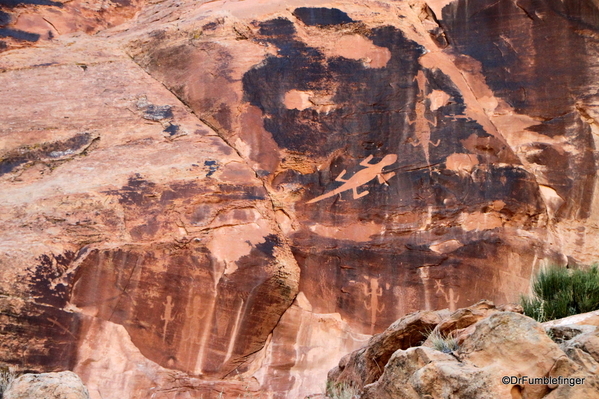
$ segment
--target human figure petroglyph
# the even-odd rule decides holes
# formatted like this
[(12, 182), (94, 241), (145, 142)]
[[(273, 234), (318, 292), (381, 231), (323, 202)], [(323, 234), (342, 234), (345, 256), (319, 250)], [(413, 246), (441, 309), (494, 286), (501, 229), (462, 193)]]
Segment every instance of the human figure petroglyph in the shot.
[(172, 296), (168, 295), (165, 303), (163, 303), (165, 307), (163, 316), (162, 314), (161, 316), (161, 320), (164, 321), (163, 334), (163, 342), (165, 342), (165, 340), (168, 324), (175, 319), (175, 317), (172, 312), (174, 305), (172, 301)]
[(433, 142), (430, 140), (431, 132), (429, 125), (435, 127), (437, 126), (437, 122), (436, 117), (433, 122), (426, 117), (426, 107), (423, 100), (416, 100), (415, 109), (416, 116), (414, 120), (408, 119), (408, 123), (411, 125), (415, 124), (415, 132), (417, 137), (417, 141), (411, 140), (407, 141), (414, 146), (422, 145), (428, 165), (430, 164), (429, 157), (429, 145), (436, 147), (440, 144), (440, 140)]
[(202, 298), (199, 294), (192, 297), (185, 310), (185, 320), (181, 334), (181, 340), (182, 360), (189, 366), (195, 368), (197, 373), (202, 373), (198, 369), (198, 362), (200, 366), (203, 359), (203, 352), (205, 344), (205, 337), (209, 331), (209, 326), (210, 318), (208, 317), (213, 307), (207, 306), (202, 303)]
[(425, 98), (426, 83), (427, 85), (428, 81), (422, 70), (419, 70), (416, 76), (417, 77), (414, 77), (413, 81), (416, 81), (418, 86), (419, 91), (419, 95), (421, 99)]
[(192, 301), (192, 305), (185, 309), (185, 315), (187, 320), (186, 327), (183, 332), (182, 340), (189, 343), (189, 345), (196, 344), (200, 344), (200, 341), (198, 332), (200, 331), (202, 324), (202, 320), (206, 314), (206, 310), (201, 306), (201, 297), (197, 294)]
[(383, 288), (379, 284), (378, 279), (374, 278), (370, 278), (370, 286), (369, 290), (364, 284), (363, 291), (366, 298), (370, 297), (370, 305), (366, 300), (364, 303), (365, 308), (371, 312), (371, 334), (373, 334), (376, 321), (377, 317), (377, 314), (382, 312), (385, 308), (385, 304), (383, 302), (382, 307), (379, 307), (379, 299), (383, 294)]
[(444, 286), (441, 280), (435, 280), (435, 289), (437, 294), (440, 293), (444, 293), (443, 288), (444, 290)]
[(344, 183), (343, 185), (336, 189), (313, 199), (307, 202), (308, 204), (313, 203), (332, 197), (345, 191), (352, 190), (353, 194), (353, 199), (357, 199), (369, 194), (369, 191), (365, 191), (359, 194), (358, 195), (357, 188), (367, 183), (376, 178), (380, 184), (386, 184), (389, 179), (395, 176), (395, 172), (383, 173), (382, 169), (387, 166), (394, 164), (398, 158), (396, 154), (388, 154), (379, 162), (375, 164), (368, 163), (372, 160), (373, 155), (368, 156), (367, 158), (360, 162), (360, 165), (366, 168), (357, 172), (350, 178), (346, 181), (343, 177), (347, 171), (343, 170), (334, 181), (339, 181)]
[(448, 292), (450, 293), (448, 295), (441, 280), (436, 280), (435, 283), (436, 292), (437, 294), (441, 293), (444, 297), (451, 311), (455, 311), (456, 310), (456, 306), (459, 300), (459, 294), (456, 298), (453, 288), (449, 288)]
[(430, 145), (437, 147), (440, 143), (440, 139), (435, 143), (431, 141), (431, 131), (430, 126), (437, 127), (437, 120), (431, 121), (426, 116), (426, 106), (424, 102), (426, 98), (425, 92), (427, 80), (423, 72), (419, 70), (417, 75), (414, 79), (418, 83), (419, 93), (415, 106), (415, 119), (411, 120), (406, 116), (410, 125), (415, 125), (415, 132), (417, 140), (408, 139), (408, 142), (415, 147), (420, 145), (422, 147), (427, 165), (430, 165)]
[(418, 272), (420, 277), (423, 284), (424, 290), (425, 310), (429, 310), (431, 309), (430, 304), (430, 295), (428, 286), (429, 276), (429, 267), (427, 266), (423, 266), (418, 269)]
[(457, 297), (455, 296), (453, 288), (449, 288), (449, 295), (448, 299), (446, 296), (446, 299), (449, 305), (449, 307), (451, 311), (455, 311), (457, 307), (457, 304), (459, 300), (459, 294)]

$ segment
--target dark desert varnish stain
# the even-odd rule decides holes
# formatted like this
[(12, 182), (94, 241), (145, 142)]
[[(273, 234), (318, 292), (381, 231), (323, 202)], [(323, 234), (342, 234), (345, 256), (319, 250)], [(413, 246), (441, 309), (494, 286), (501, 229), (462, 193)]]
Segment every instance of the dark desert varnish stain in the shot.
[[(496, 95), (515, 108), (516, 112), (534, 117), (540, 123), (527, 129), (542, 134), (550, 138), (564, 136), (577, 148), (595, 148), (590, 127), (581, 117), (577, 104), (592, 95), (589, 91), (593, 84), (594, 66), (589, 64), (590, 54), (596, 53), (599, 24), (599, 10), (592, 1), (566, 0), (551, 0), (540, 2), (500, 0), (486, 0), (475, 2), (459, 0), (444, 7), (441, 23), (453, 47), (458, 51), (480, 61), (486, 81)], [(566, 202), (557, 212), (558, 217), (574, 217), (585, 218), (589, 216), (596, 175), (595, 161), (591, 150), (580, 154), (552, 156), (552, 151), (545, 147), (541, 165), (549, 165), (549, 170), (544, 177)], [(569, 164), (567, 175), (560, 164), (565, 160)], [(573, 196), (572, 192), (581, 193)]]
[[(42, 6), (63, 7), (62, 3), (49, 0), (0, 0), (0, 38), (4, 37), (23, 42), (37, 42), (41, 37), (39, 34), (5, 27), (18, 17), (18, 9), (23, 6)], [(9, 47), (4, 41), (0, 41), (0, 52)]]
[(38, 147), (22, 147), (3, 155), (0, 159), (0, 176), (13, 172), (20, 166), (37, 162), (43, 162), (50, 163), (79, 155), (86, 147), (90, 145), (95, 138), (89, 133), (80, 133), (66, 140), (43, 144)]
[[(526, 215), (522, 223), (525, 228), (533, 227), (545, 210), (535, 179), (519, 165), (511, 149), (484, 130), (480, 124), (466, 117), (463, 97), (449, 77), (439, 70), (428, 70), (420, 66), (418, 60), (425, 50), (394, 27), (385, 26), (359, 32), (378, 46), (388, 48), (392, 56), (385, 68), (369, 68), (360, 61), (337, 57), (328, 57), (320, 50), (301, 41), (292, 22), (282, 17), (259, 23), (258, 40), (268, 42), (277, 47), (278, 53), (244, 74), (243, 85), (246, 101), (261, 110), (265, 127), (279, 147), (312, 158), (328, 160), (319, 171), (307, 174), (292, 170), (282, 171), (271, 180), (276, 189), (295, 183), (303, 188), (303, 200), (295, 205), (306, 224), (321, 223), (328, 226), (342, 226), (357, 219), (385, 225), (386, 234), (367, 243), (325, 238), (304, 229), (292, 235), (292, 249), (302, 270), (301, 289), (320, 312), (337, 312), (363, 326), (366, 332), (392, 322), (396, 316), (392, 307), (372, 309), (372, 301), (389, 304), (397, 300), (392, 288), (397, 287), (417, 293), (414, 299), (421, 307), (425, 302), (423, 285), (443, 280), (447, 291), (457, 289), (468, 273), (478, 273), (492, 279), (493, 271), (480, 271), (480, 253), (497, 260), (503, 255), (484, 244), (494, 239), (493, 233), (464, 233), (459, 227), (458, 219), (463, 212), (477, 212), (497, 199), (506, 204), (498, 213), (508, 218), (516, 214)], [(313, 199), (339, 188), (342, 183), (334, 180), (345, 169), (349, 175), (358, 170), (359, 161), (373, 155), (373, 164), (388, 154), (397, 154), (397, 163), (384, 168), (386, 173), (394, 173), (387, 185), (372, 181), (359, 188), (370, 193), (365, 199), (352, 197), (351, 191), (315, 204)], [(406, 226), (393, 222), (395, 215), (428, 212), (438, 238), (459, 236), (464, 244), (459, 255), (434, 253), (417, 233), (425, 219)], [(289, 90), (333, 93), (334, 108), (325, 113), (309, 107), (303, 110), (288, 109), (281, 100)], [(445, 159), (452, 154), (469, 154), (479, 162), (470, 173), (459, 173), (444, 168)], [(302, 9), (302, 14), (295, 11), (294, 16), (306, 24), (322, 29), (331, 29), (321, 11)], [(435, 90), (446, 93), (450, 100), (433, 111), (428, 95)], [(428, 120), (429, 135), (423, 136), (414, 120), (419, 117)], [(479, 294), (461, 286), (460, 300)], [(430, 298), (431, 306), (445, 306), (443, 296)], [(380, 276), (392, 276), (382, 284)], [(370, 302), (364, 303), (366, 292)]]
[(304, 7), (300, 7), (293, 10), (293, 15), (305, 24), (309, 26), (327, 26), (344, 24), (354, 22), (346, 13), (338, 9), (334, 8)]

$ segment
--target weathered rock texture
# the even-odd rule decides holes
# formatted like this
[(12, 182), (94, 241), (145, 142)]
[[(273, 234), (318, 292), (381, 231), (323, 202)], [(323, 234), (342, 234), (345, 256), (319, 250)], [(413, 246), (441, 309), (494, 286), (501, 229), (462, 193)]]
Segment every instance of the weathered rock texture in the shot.
[[(277, 223), (270, 198), (262, 183), (237, 153), (199, 120), (180, 101), (121, 52), (92, 48), (89, 44), (77, 43), (72, 50), (80, 65), (64, 59), (54, 51), (7, 52), (3, 60), (20, 66), (2, 73), (4, 107), (1, 118), (8, 122), (3, 130), (2, 193), (2, 327), (13, 339), (2, 341), (2, 360), (41, 370), (72, 368), (86, 380), (98, 377), (109, 389), (89, 385), (92, 396), (145, 395), (160, 375), (149, 366), (138, 368), (130, 350), (125, 364), (110, 357), (129, 341), (146, 362), (169, 369), (214, 379), (245, 372), (298, 292), (299, 268)], [(114, 368), (123, 367), (122, 380), (112, 378)], [(33, 89), (30, 93), (22, 89), (25, 79)], [(44, 67), (30, 67), (40, 62), (46, 56)]]
[(66, 371), (58, 373), (28, 374), (22, 375), (11, 382), (8, 390), (4, 392), (3, 399), (28, 399), (35, 398), (58, 399), (89, 399), (89, 393), (79, 377), (74, 373), (70, 371)]
[(0, 275), (1, 360), (36, 371), (76, 370), (96, 398), (240, 395), (293, 398), (324, 389), (324, 374), (344, 354), (360, 347), (372, 335), (407, 313), (465, 306), (484, 298), (507, 304), (529, 289), (530, 274), (549, 262), (576, 264), (596, 260), (599, 213), (596, 200), (597, 58), (599, 11), (593, 0), (512, 1), (482, 0), (376, 1), (372, 0), (204, 1), (3, 1), (0, 15), (0, 99)]
[[(599, 385), (596, 341), (599, 337), (596, 325), (581, 325), (547, 326), (547, 334), (542, 325), (519, 313), (498, 311), (491, 303), (481, 303), (470, 308), (462, 309), (442, 318), (440, 312), (429, 314), (415, 313), (400, 319), (384, 332), (373, 337), (367, 346), (343, 358), (337, 367), (329, 372), (329, 387), (338, 391), (354, 389), (363, 399), (430, 398), (574, 398), (599, 398)], [(435, 349), (431, 337), (424, 339), (432, 331), (431, 326), (425, 328), (421, 321), (436, 318), (443, 319), (436, 323), (435, 331), (440, 331), (443, 337), (460, 336), (458, 349), (451, 352)], [(545, 377), (563, 378), (557, 382), (532, 380)], [(409, 344), (401, 338), (407, 335), (414, 337)]]

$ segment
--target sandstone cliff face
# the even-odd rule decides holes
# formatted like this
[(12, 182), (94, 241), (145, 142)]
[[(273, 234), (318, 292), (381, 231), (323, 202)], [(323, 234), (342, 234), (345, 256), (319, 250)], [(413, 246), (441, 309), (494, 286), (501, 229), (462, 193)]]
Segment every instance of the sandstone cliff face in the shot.
[[(105, 392), (98, 386), (92, 396), (142, 395), (156, 376), (134, 370), (137, 361), (125, 355), (126, 365), (109, 357), (129, 340), (145, 361), (192, 375), (218, 378), (245, 371), (252, 355), (263, 347), (271, 332), (298, 292), (299, 269), (285, 238), (281, 233), (264, 186), (237, 153), (212, 132), (159, 83), (152, 79), (122, 53), (108, 56), (99, 48), (90, 54), (80, 47), (76, 50), (79, 66), (51, 51), (44, 66), (27, 68), (28, 63), (39, 63), (37, 52), (7, 53), (3, 62), (15, 61), (20, 67), (3, 72), (3, 97), (8, 106), (3, 109), (5, 153), (2, 160), (3, 330), (15, 336), (2, 347), (2, 359), (36, 369), (73, 368), (84, 378), (100, 378), (106, 384), (109, 375), (95, 376), (99, 370), (112, 374), (112, 367), (133, 367), (131, 378), (118, 382)], [(23, 85), (23, 74), (27, 74), (29, 92)], [(117, 347), (110, 350), (113, 338)]]
[(599, 12), (593, 1), (432, 1), (351, 1), (219, 2), (167, 0), (158, 2), (4, 3), (0, 15), (1, 56), (0, 166), (2, 330), (11, 338), (0, 347), (2, 360), (40, 371), (74, 369), (90, 388), (90, 397), (205, 397), (217, 395), (292, 398), (323, 390), (325, 374), (343, 354), (363, 346), (368, 338), (408, 312), (465, 306), (485, 297), (506, 304), (528, 289), (530, 275), (545, 263), (591, 262), (596, 258), (597, 219), (595, 142), (597, 105), (596, 64)]

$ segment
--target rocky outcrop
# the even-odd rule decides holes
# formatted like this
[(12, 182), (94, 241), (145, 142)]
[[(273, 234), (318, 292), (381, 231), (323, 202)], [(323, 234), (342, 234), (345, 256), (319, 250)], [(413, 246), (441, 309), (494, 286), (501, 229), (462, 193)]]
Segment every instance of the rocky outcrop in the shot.
[[(284, 2), (179, 0), (98, 2), (33, 0), (3, 3), (0, 13), (0, 121), (0, 331), (5, 338), (0, 346), (0, 360), (35, 371), (76, 370), (95, 398), (243, 395), (298, 398), (323, 389), (325, 371), (403, 315), (422, 310), (400, 345), (413, 345), (422, 327), (438, 323), (445, 307), (451, 312), (485, 298), (507, 304), (529, 289), (530, 275), (546, 263), (570, 264), (595, 261), (597, 228), (595, 140), (598, 114), (596, 56), (599, 12), (594, 1), (453, 1), (289, 0)], [(461, 340), (487, 310), (474, 308), (439, 325), (437, 331), (462, 330)], [(372, 354), (381, 365), (390, 359), (386, 338)], [(351, 373), (367, 382), (379, 377), (361, 369)]]
[[(408, 320), (422, 317), (418, 314), (409, 315), (401, 319), (380, 335), (374, 336), (367, 346), (343, 358), (337, 367), (329, 373), (329, 390), (358, 392), (363, 399), (476, 397), (481, 398), (566, 398), (571, 397), (599, 398), (599, 380), (597, 376), (597, 352), (595, 345), (599, 332), (596, 326), (583, 325), (576, 328), (564, 326), (546, 327), (519, 313), (498, 311), (489, 302), (471, 308), (461, 309), (436, 324), (435, 330), (421, 328), (420, 339), (408, 346), (397, 343), (387, 347), (387, 353), (393, 353), (382, 363), (365, 363), (361, 354), (372, 353), (380, 344), (381, 336), (403, 336), (409, 329)], [(451, 339), (461, 334), (458, 346), (454, 351), (443, 350), (438, 339)], [(471, 315), (477, 313), (482, 317), (473, 324)], [(435, 335), (444, 326), (445, 335)], [(447, 325), (455, 325), (455, 329), (447, 329)], [(398, 329), (397, 325), (404, 325), (405, 329)], [(426, 334), (429, 338), (423, 343)]]
[(353, 385), (363, 386), (377, 381), (380, 377), (384, 366), (389, 360), (395, 351), (399, 349), (406, 349), (422, 343), (426, 337), (426, 333), (430, 331), (443, 320), (443, 312), (436, 312), (426, 311), (412, 314), (400, 319), (381, 334), (377, 334), (369, 341), (367, 346), (342, 358), (338, 367), (329, 374), (329, 379), (337, 383), (348, 381)]
[(30, 374), (24, 374), (12, 381), (8, 389), (4, 392), (3, 399), (25, 399), (36, 398), (59, 399), (89, 399), (89, 395), (87, 390), (80, 379), (74, 372), (67, 371), (56, 373)]

